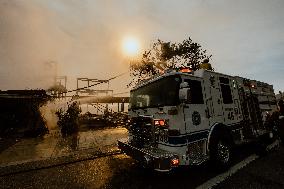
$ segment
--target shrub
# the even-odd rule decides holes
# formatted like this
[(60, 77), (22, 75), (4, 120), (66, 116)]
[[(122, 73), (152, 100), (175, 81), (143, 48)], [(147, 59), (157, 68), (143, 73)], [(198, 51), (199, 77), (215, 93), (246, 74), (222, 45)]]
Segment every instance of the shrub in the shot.
[(70, 104), (68, 104), (68, 107), (66, 111), (62, 110), (62, 108), (60, 108), (57, 112), (56, 110), (56, 115), (57, 115), (59, 119), (57, 123), (57, 124), (61, 130), (62, 136), (65, 136), (70, 135), (74, 133), (77, 133), (79, 128), (79, 124), (78, 121), (79, 115), (81, 112), (78, 102), (75, 101)]

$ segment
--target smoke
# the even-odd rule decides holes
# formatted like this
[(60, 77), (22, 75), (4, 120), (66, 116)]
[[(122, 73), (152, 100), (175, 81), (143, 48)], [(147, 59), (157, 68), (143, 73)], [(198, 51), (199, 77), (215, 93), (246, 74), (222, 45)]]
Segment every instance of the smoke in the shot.
[(66, 99), (55, 99), (57, 100), (49, 101), (45, 104), (46, 105), (41, 106), (39, 110), (40, 110), (41, 114), (44, 119), (46, 123), (47, 128), (50, 130), (58, 129), (57, 123), (58, 119), (58, 117), (56, 114), (56, 112), (60, 109), (66, 110), (68, 106), (68, 100)]
[[(59, 55), (58, 49), (63, 48), (65, 37), (60, 30), (53, 28), (52, 22), (45, 16), (49, 14), (45, 9), (40, 8), (30, 1), (18, 1), (2, 0), (0, 3), (0, 60), (1, 64), (0, 71), (0, 89), (18, 89), (41, 88), (46, 88), (53, 84), (53, 79), (56, 74), (56, 64), (49, 63), (57, 59)], [(62, 38), (60, 43), (56, 42), (57, 38)]]
[(0, 60), (1, 64), (0, 71), (0, 89), (18, 89), (41, 88), (47, 89), (53, 84), (55, 75), (67, 75), (68, 79), (69, 88), (75, 88), (76, 84), (75, 77), (85, 77), (103, 79), (107, 78), (120, 72), (125, 72), (128, 68), (128, 64), (125, 63), (120, 51), (120, 41), (122, 37), (120, 31), (123, 24), (119, 27), (113, 28), (111, 23), (107, 23), (109, 19), (99, 19), (97, 14), (88, 8), (87, 2), (71, 1), (56, 1), (52, 2), (48, 1), (34, 0), (27, 1), (7, 0), (0, 1)]
[(72, 100), (69, 98), (60, 99), (56, 99), (51, 101), (49, 101), (44, 105), (39, 108), (40, 112), (46, 123), (47, 128), (50, 130), (58, 129), (57, 123), (58, 119), (58, 117), (56, 114), (56, 113), (59, 109), (63, 109), (61, 110), (66, 111), (68, 107), (68, 103), (75, 102), (76, 102), (79, 104), (85, 104), (90, 102), (94, 102), (95, 100), (100, 99), (97, 97), (87, 97), (79, 99), (73, 100)]
[[(121, 40), (128, 35), (133, 35), (142, 40), (142, 49), (148, 49), (152, 40), (160, 39), (172, 41), (180, 41), (190, 36), (195, 41), (199, 43), (213, 55), (213, 65), (219, 72), (247, 77), (264, 81), (276, 85), (277, 90), (284, 87), (281, 78), (284, 68), (282, 64), (284, 44), (283, 36), (284, 30), (282, 22), (284, 17), (283, 10), (284, 5), (282, 0), (268, 1), (261, 0), (243, 1), (225, 1), (221, 0), (213, 1), (204, 0), (188, 1), (184, 0), (174, 1), (159, 0), (153, 1), (146, 0), (142, 1), (123, 0), (119, 1), (61, 0), (52, 1), (42, 0), (31, 0), (27, 1), (13, 0), (0, 0), (0, 89), (46, 88), (53, 84), (53, 76), (58, 75), (66, 75), (68, 79), (68, 88), (76, 88), (76, 77), (84, 77), (105, 79), (128, 70), (129, 60), (121, 54)], [(119, 91), (128, 83), (129, 76), (111, 83), (111, 88)]]
[(55, 113), (57, 108), (56, 108), (54, 103), (49, 102), (46, 105), (42, 106), (41, 106), (39, 110), (40, 110), (41, 114), (44, 119), (46, 123), (46, 125), (48, 129), (49, 130), (53, 130), (57, 128), (57, 124), (58, 118)]

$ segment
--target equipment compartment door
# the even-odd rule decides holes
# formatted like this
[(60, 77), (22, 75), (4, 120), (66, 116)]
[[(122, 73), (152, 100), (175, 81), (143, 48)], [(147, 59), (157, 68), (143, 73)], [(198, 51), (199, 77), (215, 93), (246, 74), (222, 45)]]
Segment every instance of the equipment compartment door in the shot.
[(223, 103), (221, 95), (221, 89), (220, 85), (216, 76), (211, 76), (211, 80), (214, 80), (214, 84), (212, 81), (213, 85), (212, 83), (210, 87), (210, 92), (211, 98), (210, 98), (212, 106), (212, 115), (210, 119), (210, 125), (211, 125), (217, 122), (222, 123), (224, 122), (224, 114), (223, 107), (222, 103)]

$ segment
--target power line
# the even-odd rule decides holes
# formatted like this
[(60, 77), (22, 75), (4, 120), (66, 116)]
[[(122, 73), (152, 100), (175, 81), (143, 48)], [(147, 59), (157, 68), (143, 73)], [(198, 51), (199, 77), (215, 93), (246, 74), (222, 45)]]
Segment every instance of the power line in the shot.
[(74, 92), (84, 89), (94, 86), (104, 83), (106, 82), (104, 81), (109, 81), (115, 79), (124, 75), (128, 73), (130, 71), (126, 71), (128, 72), (125, 72), (116, 76), (113, 77), (103, 81), (101, 81), (97, 83), (90, 85), (86, 87), (76, 88), (78, 89), (68, 90), (69, 91), (58, 93), (60, 94), (69, 93), (70, 92)]

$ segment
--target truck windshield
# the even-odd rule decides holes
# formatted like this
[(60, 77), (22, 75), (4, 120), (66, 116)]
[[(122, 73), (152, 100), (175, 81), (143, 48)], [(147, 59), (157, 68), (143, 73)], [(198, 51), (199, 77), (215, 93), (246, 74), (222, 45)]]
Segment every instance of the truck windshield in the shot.
[(179, 102), (178, 91), (179, 93), (179, 86), (181, 82), (181, 78), (178, 76), (170, 76), (161, 79), (149, 84), (135, 90), (131, 91), (130, 96), (130, 108), (132, 109), (145, 108), (153, 107), (166, 106), (170, 106), (177, 105)]

